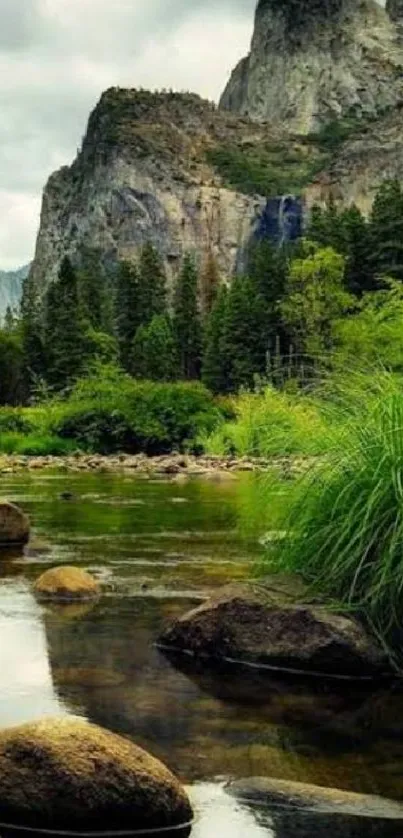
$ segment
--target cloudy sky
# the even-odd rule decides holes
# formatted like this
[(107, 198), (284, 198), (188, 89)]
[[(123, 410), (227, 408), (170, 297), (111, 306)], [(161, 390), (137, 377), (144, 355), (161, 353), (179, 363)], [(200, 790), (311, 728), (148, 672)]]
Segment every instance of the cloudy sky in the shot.
[(2, 116), (0, 127), (0, 269), (12, 269), (32, 259), (38, 225), (42, 189), (49, 174), (61, 165), (71, 162), (81, 142), (88, 116), (103, 89), (113, 85), (156, 88), (190, 89), (215, 100), (222, 90), (231, 69), (248, 48), (252, 29), (255, 0), (0, 0), (0, 103)]

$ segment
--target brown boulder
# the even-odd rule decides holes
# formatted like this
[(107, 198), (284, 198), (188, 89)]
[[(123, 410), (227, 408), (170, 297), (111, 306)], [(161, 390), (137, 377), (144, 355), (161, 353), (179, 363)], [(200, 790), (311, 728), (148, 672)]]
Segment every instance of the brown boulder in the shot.
[(93, 599), (100, 594), (100, 587), (94, 578), (88, 573), (80, 568), (72, 566), (64, 566), (47, 570), (35, 583), (34, 590), (38, 597), (42, 599), (57, 601), (80, 601)]
[[(187, 795), (179, 782), (163, 764), (127, 740), (82, 720), (67, 718), (45, 720), (2, 731), (0, 735), (0, 820), (2, 824), (24, 827), (36, 830), (59, 830), (75, 832), (106, 832), (167, 829), (191, 822), (192, 812)], [(190, 828), (184, 828), (184, 832), (174, 832), (181, 837), (190, 835)]]
[(189, 652), (198, 657), (242, 663), (297, 673), (342, 678), (366, 678), (379, 676), (389, 670), (384, 653), (358, 622), (351, 618), (328, 612), (321, 608), (306, 605), (296, 606), (279, 605), (265, 602), (263, 598), (235, 594), (224, 598), (209, 601), (182, 616), (166, 629), (159, 639), (159, 646), (172, 651)]
[(0, 500), (0, 547), (15, 545), (22, 545), (27, 543), (29, 539), (30, 529), (30, 523), (28, 518), (20, 508), (4, 500)]

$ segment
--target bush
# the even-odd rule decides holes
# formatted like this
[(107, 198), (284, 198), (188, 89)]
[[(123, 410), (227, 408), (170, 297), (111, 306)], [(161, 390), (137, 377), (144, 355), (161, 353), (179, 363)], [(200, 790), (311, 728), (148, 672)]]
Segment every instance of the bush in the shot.
[(0, 410), (0, 444), (3, 433), (13, 432), (20, 433), (30, 433), (33, 429), (33, 424), (24, 415), (23, 411), (15, 408), (2, 407)]
[(65, 439), (75, 440), (83, 448), (106, 454), (122, 451), (135, 453), (143, 451), (150, 455), (160, 454), (191, 447), (199, 433), (211, 433), (213, 429), (222, 419), (222, 414), (215, 405), (212, 395), (199, 383), (160, 384), (144, 381), (139, 381), (111, 368), (79, 381), (67, 402), (60, 402), (55, 406), (51, 427), (53, 433)]
[(0, 449), (1, 453), (10, 455), (31, 456), (64, 456), (72, 453), (78, 447), (70, 441), (61, 439), (55, 436), (30, 434), (26, 436), (20, 433), (10, 433), (0, 435)]

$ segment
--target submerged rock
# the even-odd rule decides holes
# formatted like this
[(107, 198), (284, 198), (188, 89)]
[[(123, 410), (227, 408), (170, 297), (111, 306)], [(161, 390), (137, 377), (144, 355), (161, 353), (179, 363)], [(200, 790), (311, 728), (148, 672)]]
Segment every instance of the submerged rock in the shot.
[(27, 543), (29, 539), (30, 529), (30, 523), (28, 518), (20, 508), (6, 501), (0, 501), (0, 547), (12, 545), (23, 545)]
[[(187, 795), (177, 779), (163, 764), (129, 741), (77, 718), (47, 719), (0, 732), (0, 819), (2, 823), (33, 829), (60, 830), (76, 832), (108, 832), (163, 829), (167, 830), (192, 821), (192, 811)], [(190, 827), (174, 833), (182, 838), (189, 835)]]
[(34, 590), (38, 597), (49, 600), (64, 601), (88, 600), (97, 597), (100, 593), (100, 587), (96, 580), (88, 573), (80, 568), (71, 566), (63, 566), (46, 571), (35, 583)]
[(159, 639), (159, 645), (168, 649), (189, 652), (198, 657), (238, 662), (303, 674), (317, 675), (340, 678), (370, 678), (382, 675), (388, 671), (387, 659), (376, 643), (354, 619), (327, 612), (323, 609), (307, 605), (297, 606), (284, 606), (265, 602), (263, 597), (234, 594), (223, 598), (210, 600), (181, 617), (165, 630)]
[(364, 835), (374, 838), (400, 838), (403, 826), (403, 803), (372, 795), (358, 794), (331, 788), (324, 788), (312, 785), (269, 778), (251, 778), (246, 780), (230, 783), (227, 787), (227, 792), (256, 813), (259, 812), (270, 818), (271, 825), (280, 838), (308, 838), (315, 834), (324, 835), (328, 838), (360, 838)]

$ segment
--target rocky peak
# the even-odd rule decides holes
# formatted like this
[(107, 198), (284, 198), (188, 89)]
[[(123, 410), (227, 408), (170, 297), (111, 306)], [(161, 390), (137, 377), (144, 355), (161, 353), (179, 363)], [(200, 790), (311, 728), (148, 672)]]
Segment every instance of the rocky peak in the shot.
[(397, 28), (391, 18), (396, 16), (403, 5), (402, 0), (389, 0), (389, 14), (374, 0), (260, 0), (257, 7), (254, 33), (249, 56), (241, 61), (234, 71), (221, 100), (220, 106), (260, 121), (268, 121), (295, 133), (308, 133), (319, 129), (324, 123), (347, 116), (374, 117), (403, 101), (403, 53)]

